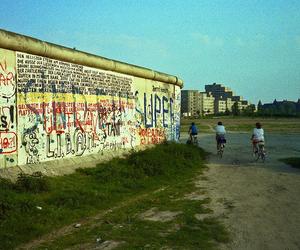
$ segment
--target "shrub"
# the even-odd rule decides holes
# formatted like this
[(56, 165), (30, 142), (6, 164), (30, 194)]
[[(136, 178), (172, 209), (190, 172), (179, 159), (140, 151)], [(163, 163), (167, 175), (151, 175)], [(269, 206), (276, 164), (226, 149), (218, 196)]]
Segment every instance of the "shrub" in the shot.
[(24, 192), (28, 192), (37, 193), (49, 191), (49, 184), (48, 179), (44, 176), (43, 176), (41, 172), (36, 172), (31, 175), (20, 173), (22, 174), (19, 174), (17, 181), (15, 184), (15, 186), (16, 190)]
[(299, 168), (300, 170), (300, 157), (291, 157), (289, 158), (279, 159), (283, 162), (289, 165), (294, 168)]

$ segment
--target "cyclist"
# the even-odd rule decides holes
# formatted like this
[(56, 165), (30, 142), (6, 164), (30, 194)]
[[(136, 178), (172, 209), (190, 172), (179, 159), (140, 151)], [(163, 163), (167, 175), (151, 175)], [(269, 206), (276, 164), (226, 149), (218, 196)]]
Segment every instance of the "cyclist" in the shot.
[(194, 122), (192, 122), (188, 132), (190, 136), (190, 140), (193, 144), (193, 137), (196, 136), (197, 136), (198, 132), (197, 126), (196, 126)]
[(222, 143), (226, 143), (225, 134), (226, 134), (226, 130), (224, 126), (221, 121), (219, 121), (216, 126), (215, 128), (216, 136), (217, 146), (217, 150), (219, 149), (219, 145)]
[(258, 145), (256, 144), (260, 143), (264, 143), (265, 139), (264, 141), (264, 131), (262, 127), (261, 123), (257, 122), (255, 125), (257, 126), (253, 129), (252, 137), (251, 137), (253, 148), (253, 152), (254, 154), (258, 152), (258, 147), (257, 147)]

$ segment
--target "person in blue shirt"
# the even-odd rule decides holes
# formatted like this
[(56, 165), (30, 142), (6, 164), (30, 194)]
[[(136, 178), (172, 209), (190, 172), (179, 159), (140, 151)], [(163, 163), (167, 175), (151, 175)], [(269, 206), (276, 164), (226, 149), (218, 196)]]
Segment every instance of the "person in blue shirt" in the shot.
[(198, 132), (198, 131), (197, 127), (194, 122), (192, 122), (190, 128), (189, 129), (190, 139), (192, 143), (193, 139), (193, 136), (197, 136)]

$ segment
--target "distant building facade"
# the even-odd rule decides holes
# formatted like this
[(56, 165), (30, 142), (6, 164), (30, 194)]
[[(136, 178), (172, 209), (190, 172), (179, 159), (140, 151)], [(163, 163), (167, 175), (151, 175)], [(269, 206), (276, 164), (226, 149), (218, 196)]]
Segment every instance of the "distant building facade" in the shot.
[(213, 83), (214, 84), (205, 85), (205, 92), (201, 92), (197, 90), (181, 90), (181, 112), (182, 116), (190, 116), (194, 117), (199, 116), (203, 116), (211, 114), (218, 114), (222, 113), (231, 112), (233, 104), (237, 102), (239, 111), (245, 109), (251, 104), (240, 96), (234, 95), (234, 92), (229, 88), (221, 84)]
[(202, 112), (201, 96), (199, 91), (195, 90), (181, 90), (181, 115), (187, 117), (194, 116), (198, 116), (202, 115)]
[(243, 97), (235, 95), (233, 91), (229, 88), (221, 84), (214, 83), (209, 85), (205, 85), (205, 91), (211, 93), (211, 95), (215, 98), (215, 102), (214, 113), (216, 114), (220, 113), (231, 112), (233, 104), (236, 102), (238, 103), (238, 108), (239, 110), (243, 110), (249, 106), (251, 104), (247, 101), (242, 99), (244, 98)]
[(215, 98), (214, 105), (214, 113), (216, 114), (221, 113), (225, 113), (227, 108), (227, 103), (226, 99), (219, 99)]
[(201, 99), (201, 103), (202, 107), (201, 114), (202, 115), (214, 114), (215, 106), (215, 100), (214, 96), (210, 93), (204, 92), (200, 92)]
[(206, 85), (205, 86), (205, 92), (209, 92), (217, 99), (222, 99), (222, 98), (226, 100), (228, 98), (232, 98), (234, 95), (233, 91), (229, 88), (221, 84), (213, 83), (214, 84)]
[(232, 111), (232, 107), (234, 103), (235, 102), (231, 99), (233, 98), (227, 98), (226, 103), (226, 111), (231, 112)]

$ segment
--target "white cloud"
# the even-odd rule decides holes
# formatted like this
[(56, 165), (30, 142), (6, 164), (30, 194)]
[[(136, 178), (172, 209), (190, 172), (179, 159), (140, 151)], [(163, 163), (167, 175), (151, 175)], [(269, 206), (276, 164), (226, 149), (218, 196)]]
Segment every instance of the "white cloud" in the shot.
[(233, 42), (236, 45), (240, 47), (258, 47), (262, 45), (265, 41), (265, 35), (261, 34), (257, 33), (259, 34), (257, 34), (253, 36), (248, 39), (240, 37), (236, 37)]
[(224, 40), (222, 38), (218, 37), (208, 36), (210, 35), (199, 33), (200, 32), (196, 32), (191, 34), (192, 38), (202, 44), (202, 45), (214, 47), (222, 47), (224, 44)]

